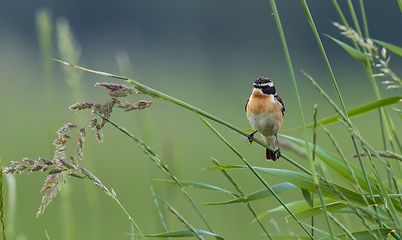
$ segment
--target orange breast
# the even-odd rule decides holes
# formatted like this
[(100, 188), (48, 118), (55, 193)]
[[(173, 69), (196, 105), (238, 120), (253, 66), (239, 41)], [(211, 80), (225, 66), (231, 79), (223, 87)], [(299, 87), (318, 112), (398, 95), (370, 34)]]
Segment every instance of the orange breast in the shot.
[(277, 101), (275, 100), (274, 96), (270, 95), (263, 94), (258, 90), (254, 90), (249, 100), (247, 107), (248, 111), (246, 112), (256, 114), (264, 112), (271, 112), (271, 113), (275, 112), (281, 113), (281, 108), (282, 108), (281, 104)]
[[(280, 129), (280, 125), (282, 125), (283, 115), (281, 110), (282, 108), (281, 104), (271, 95), (262, 94), (259, 90), (254, 90), (249, 100), (247, 107), (247, 115), (248, 119), (256, 125), (274, 125), (278, 124)], [(264, 118), (264, 122), (260, 122), (260, 118)], [(259, 128), (258, 126), (254, 126), (252, 127)]]
[(264, 95), (262, 94), (258, 91), (254, 91), (251, 97), (250, 98), (248, 105), (248, 112), (255, 114), (261, 113), (262, 112), (266, 112), (272, 110), (273, 96), (269, 95)]

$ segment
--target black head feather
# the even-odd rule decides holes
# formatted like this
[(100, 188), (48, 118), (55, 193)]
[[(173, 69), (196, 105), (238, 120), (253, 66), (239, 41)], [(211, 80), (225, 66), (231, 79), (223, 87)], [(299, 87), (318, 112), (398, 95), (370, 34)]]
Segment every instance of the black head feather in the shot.
[(265, 94), (276, 94), (276, 89), (271, 79), (264, 77), (259, 77), (254, 81), (253, 86), (256, 88), (261, 89), (261, 91)]

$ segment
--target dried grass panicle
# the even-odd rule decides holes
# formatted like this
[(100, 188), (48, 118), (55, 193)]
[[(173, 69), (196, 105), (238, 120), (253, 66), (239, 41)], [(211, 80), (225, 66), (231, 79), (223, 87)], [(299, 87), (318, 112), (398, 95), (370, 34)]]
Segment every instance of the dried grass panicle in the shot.
[(103, 141), (103, 135), (101, 127), (98, 123), (96, 126), (95, 135), (95, 137), (99, 142), (100, 143), (104, 142)]
[(18, 173), (22, 174), (26, 169), (28, 173), (29, 174), (36, 171), (46, 171), (49, 165), (55, 165), (55, 162), (43, 158), (39, 158), (39, 160), (43, 161), (46, 165), (41, 165), (39, 161), (30, 159), (28, 158), (24, 158), (23, 161), (27, 163), (27, 164), (17, 161), (11, 161), (12, 166), (4, 169), (3, 174), (14, 174)]
[(100, 113), (102, 107), (103, 106), (99, 103), (95, 105), (92, 111), (93, 114), (97, 114)]
[(120, 101), (119, 100), (115, 98), (111, 98), (110, 100), (105, 103), (101, 105), (101, 108), (99, 112), (101, 114), (105, 114), (103, 115), (110, 114), (112, 112), (113, 108), (114, 107), (116, 103), (120, 103)]
[(119, 104), (118, 107), (120, 108), (124, 108), (124, 110), (125, 112), (133, 110), (141, 110), (146, 108), (150, 106), (154, 102), (152, 101), (148, 101), (142, 100), (132, 104), (127, 102), (124, 104)]
[[(23, 158), (23, 162), (24, 161), (30, 164), (33, 164), (34, 162), (32, 159), (28, 158)], [(41, 158), (40, 157), (40, 159), (41, 159)]]
[(60, 146), (64, 146), (67, 141), (67, 138), (59, 137), (61, 138), (58, 138), (53, 141), (53, 145)]
[[(60, 189), (62, 184), (67, 184), (66, 176), (81, 178), (88, 178), (95, 182), (96, 185), (100, 186), (103, 190), (107, 190), (98, 179), (94, 175), (84, 168), (78, 165), (76, 159), (83, 160), (83, 151), (86, 134), (86, 130), (84, 126), (78, 130), (78, 136), (75, 138), (76, 142), (72, 147), (66, 147), (66, 142), (72, 137), (68, 134), (72, 129), (78, 127), (74, 124), (68, 123), (56, 131), (58, 137), (52, 142), (55, 146), (55, 152), (53, 160), (41, 157), (37, 160), (33, 160), (29, 158), (25, 158), (20, 161), (12, 161), (10, 167), (4, 169), (3, 174), (9, 174), (22, 173), (26, 171), (30, 174), (30, 173), (38, 171), (45, 171), (49, 169), (47, 178), (41, 190), (42, 192), (47, 191), (43, 197), (38, 211), (37, 216), (43, 213), (46, 207), (52, 200)], [(111, 110), (116, 103), (121, 103), (117, 99), (113, 98), (102, 106), (106, 114), (110, 115)], [(101, 127), (97, 122), (96, 118), (92, 118), (89, 125), (96, 130), (95, 136), (101, 141)], [(73, 148), (75, 154), (66, 157), (66, 151)], [(97, 105), (89, 104), (101, 109), (102, 105)]]
[(359, 34), (354, 30), (338, 23), (333, 21), (333, 25), (342, 31), (341, 34), (354, 41), (367, 50), (368, 54), (374, 59), (380, 63), (375, 64), (373, 65), (379, 69), (380, 73), (373, 74), (373, 77), (384, 77), (386, 76), (391, 77), (391, 81), (386, 80), (381, 83), (388, 85), (387, 89), (399, 88), (402, 87), (402, 80), (390, 69), (388, 65), (391, 56), (387, 56), (387, 51), (385, 47), (381, 48), (381, 52), (371, 39), (367, 39), (365, 40), (359, 36)]
[(50, 174), (55, 174), (60, 173), (66, 170), (67, 169), (56, 168), (51, 170), (47, 173)]
[(374, 49), (375, 47), (373, 41), (370, 39), (365, 40), (359, 36), (359, 35), (354, 29), (350, 28), (348, 29), (347, 27), (336, 22), (333, 22), (333, 25), (342, 31), (341, 34), (354, 41), (361, 46), (365, 48), (371, 53)]
[(83, 154), (83, 150), (82, 148), (74, 147), (74, 149), (75, 153), (78, 158), (78, 159), (82, 161), (84, 157)]
[[(68, 169), (76, 169), (76, 167), (65, 159), (66, 158), (60, 158), (59, 160), (63, 166), (67, 168)], [(72, 157), (74, 156), (69, 156)]]
[(134, 88), (133, 87), (131, 88), (121, 84), (110, 83), (106, 83), (106, 82), (104, 83), (96, 83), (95, 86), (99, 85), (104, 87), (109, 90), (108, 95), (112, 97), (126, 97), (129, 95), (134, 94), (138, 94), (142, 92), (138, 91)]
[(86, 136), (86, 131), (85, 126), (83, 127), (79, 130), (79, 133), (82, 137), (83, 138), (87, 137)]
[(58, 172), (60, 173), (55, 173), (55, 175), (49, 175), (45, 181), (45, 183), (40, 192), (47, 191), (45, 190), (49, 191), (43, 196), (39, 209), (37, 213), (37, 216), (42, 215), (45, 209), (60, 190), (62, 184), (66, 184), (66, 180), (64, 175), (62, 174), (64, 173)]
[(96, 128), (97, 122), (97, 118), (95, 117), (93, 117), (90, 121), (88, 125), (89, 125), (90, 128), (94, 130)]
[(73, 128), (77, 128), (77, 126), (75, 124), (71, 123), (66, 123), (68, 124), (64, 124), (64, 126), (58, 129), (56, 132), (58, 135), (61, 135), (68, 132)]
[(80, 178), (85, 178), (85, 175), (79, 173), (73, 172), (69, 172), (71, 173), (66, 173), (70, 176)]
[(40, 165), (38, 161), (35, 161), (34, 165), (29, 168), (28, 169), (28, 174), (29, 174), (36, 171), (45, 171), (47, 170), (47, 166), (45, 165)]
[(76, 112), (81, 111), (85, 109), (89, 109), (93, 107), (94, 105), (94, 103), (90, 102), (84, 102), (80, 103), (76, 103), (70, 106), (69, 107), (70, 110), (75, 110)]
[(56, 165), (56, 162), (54, 160), (50, 160), (40, 157), (39, 156), (39, 160), (43, 161), (46, 165)]
[[(101, 115), (106, 118), (109, 118), (111, 114), (116, 103), (121, 103), (118, 99), (114, 98), (112, 98), (103, 104), (99, 107), (93, 110), (93, 114), (96, 114)], [(107, 122), (102, 118), (100, 126), (100, 128), (103, 128)], [(95, 129), (98, 130), (98, 127)]]
[(89, 171), (85, 168), (81, 166), (79, 166), (79, 168), (80, 172), (84, 174), (86, 177), (95, 182), (96, 182), (100, 180)]
[[(83, 160), (83, 151), (86, 134), (86, 125), (78, 130), (78, 135), (75, 139), (76, 143), (70, 147), (66, 147), (66, 144), (71, 137), (68, 133), (74, 128), (78, 128), (74, 123), (67, 123), (56, 131), (57, 137), (53, 142), (55, 146), (54, 158), (52, 160), (44, 158), (39, 158), (39, 160), (33, 160), (29, 158), (24, 158), (21, 162), (17, 161), (11, 162), (11, 167), (4, 169), (3, 174), (23, 173), (25, 170), (29, 173), (40, 171), (45, 171), (49, 169), (47, 178), (41, 190), (47, 192), (42, 199), (37, 216), (43, 213), (46, 207), (52, 200), (60, 189), (62, 184), (67, 184), (66, 176), (81, 178), (87, 178), (91, 180), (104, 191), (110, 195), (106, 187), (102, 184), (98, 178), (85, 168), (77, 164), (77, 160)], [(109, 95), (112, 98), (103, 104), (95, 104), (91, 102), (87, 102), (77, 103), (69, 106), (69, 110), (75, 110), (76, 112), (87, 109), (92, 109), (92, 114), (97, 115), (101, 115), (102, 117), (109, 118), (116, 104), (127, 111), (138, 109), (144, 109), (150, 106), (154, 102), (142, 100), (132, 104), (127, 102), (123, 104), (115, 97), (124, 97), (136, 93), (144, 93), (153, 96), (144, 90), (140, 90), (136, 89), (137, 86), (130, 88), (124, 85), (109, 83), (97, 83), (109, 90)], [(93, 116), (88, 124), (95, 132), (95, 136), (100, 144), (103, 140), (102, 129), (107, 122), (103, 118), (99, 124), (97, 118)], [(66, 158), (66, 153), (71, 147), (75, 153)]]
[(14, 165), (14, 167), (8, 167), (3, 170), (3, 174), (11, 174), (18, 173), (22, 174), (28, 166), (17, 161), (11, 161), (11, 165)]

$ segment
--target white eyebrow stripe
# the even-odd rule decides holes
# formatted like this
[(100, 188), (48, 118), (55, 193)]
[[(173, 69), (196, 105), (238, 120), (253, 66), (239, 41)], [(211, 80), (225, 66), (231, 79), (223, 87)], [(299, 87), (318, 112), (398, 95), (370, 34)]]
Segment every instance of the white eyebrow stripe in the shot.
[(259, 87), (263, 87), (267, 86), (272, 87), (274, 86), (273, 82), (266, 82), (268, 83), (258, 84), (254, 84), (254, 86)]

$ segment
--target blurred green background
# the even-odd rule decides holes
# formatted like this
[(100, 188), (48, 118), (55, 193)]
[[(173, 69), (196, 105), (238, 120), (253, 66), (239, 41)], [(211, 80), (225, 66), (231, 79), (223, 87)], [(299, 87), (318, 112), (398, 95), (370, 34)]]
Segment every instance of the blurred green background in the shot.
[[(49, 131), (49, 124), (56, 130), (65, 123), (74, 122), (80, 127), (90, 119), (90, 112), (75, 113), (66, 109), (74, 103), (60, 64), (54, 61), (54, 99), (51, 113), (46, 106), (50, 100), (46, 98), (43, 67), (34, 17), (38, 10), (45, 8), (51, 12), (53, 24), (61, 17), (67, 18), (81, 49), (80, 65), (93, 69), (123, 75), (118, 66), (115, 56), (128, 56), (132, 70), (126, 76), (202, 109), (242, 129), (251, 129), (243, 110), (254, 79), (260, 76), (271, 77), (286, 106), (285, 122), (280, 133), (300, 137), (300, 132), (287, 130), (301, 126), (295, 98), (277, 29), (268, 1), (167, 1), (149, 0), (143, 1), (0, 1), (0, 70), (1, 74), (0, 101), (0, 155), (4, 167), (25, 157), (35, 159), (39, 157), (52, 158), (54, 133)], [(46, 229), (51, 239), (131, 239), (123, 233), (131, 232), (130, 223), (116, 203), (88, 180), (68, 179), (72, 210), (67, 213), (72, 219), (65, 223), (66, 208), (62, 203), (63, 189), (46, 210), (44, 215), (35, 218), (42, 196), (41, 190), (46, 173), (16, 175), (16, 190), (15, 209), (9, 199), (8, 185), (12, 179), (5, 178), (6, 215), (15, 211), (15, 217), (6, 218), (10, 239), (44, 239)], [(126, 113), (115, 109), (112, 118), (146, 143), (169, 165), (180, 180), (203, 182), (232, 190), (231, 186), (219, 172), (207, 172), (194, 170), (214, 165), (209, 158), (214, 157), (224, 164), (243, 164), (240, 160), (216, 138), (194, 114), (169, 102), (160, 100), (145, 110)], [(162, 232), (150, 188), (152, 184), (158, 196), (166, 200), (196, 228), (208, 230), (175, 187), (152, 180), (166, 177), (131, 140), (109, 125), (104, 130), (104, 142), (100, 146), (89, 131), (85, 147), (85, 159), (81, 164), (96, 175), (107, 187), (112, 188), (144, 233)], [(318, 103), (319, 119), (335, 113), (298, 69), (306, 71), (335, 99), (335, 92), (310, 27), (298, 2), (294, 1), (277, 1), (278, 8), (289, 46), (307, 122), (312, 122), (313, 103)], [(348, 42), (331, 23), (339, 19), (330, 1), (310, 1), (311, 10), (331, 62), (347, 107), (352, 108), (375, 99), (372, 88), (361, 64), (353, 59), (323, 33)], [(253, 215), (242, 205), (199, 206), (217, 234), (229, 239), (262, 239), (260, 227), (256, 224), (249, 225)], [(371, 37), (401, 46), (402, 17), (396, 1), (364, 1)], [(255, 166), (294, 169), (282, 160), (275, 163), (265, 161), (263, 148), (254, 143), (251, 147), (241, 136), (213, 123), (216, 128)], [(100, 87), (94, 87), (96, 82), (123, 82), (89, 73), (83, 73), (83, 101), (104, 102), (108, 100), (107, 91)], [(371, 129), (379, 120), (377, 113), (370, 113), (353, 121), (363, 135), (376, 148), (382, 148), (379, 129)], [(248, 170), (231, 171), (247, 194), (264, 188)], [(187, 189), (197, 204), (229, 200), (230, 196), (203, 190)], [(348, 156), (352, 153), (347, 132), (340, 124), (329, 127)], [(294, 228), (293, 223), (287, 224), (281, 214), (263, 218), (264, 224), (275, 233), (274, 225), (268, 221), (273, 217), (284, 231)], [(257, 214), (279, 205), (274, 199), (254, 202)], [(179, 221), (162, 207), (169, 230), (184, 229)], [(295, 190), (281, 195), (286, 203), (301, 198), (301, 192)], [(319, 146), (334, 150), (326, 136), (319, 131)], [(385, 90), (386, 86), (380, 85), (382, 97), (400, 95), (400, 90)], [(397, 56), (392, 56), (390, 66), (397, 74), (402, 62)], [(56, 46), (56, 36), (53, 37), (53, 58), (61, 58)], [(285, 154), (306, 165), (307, 161), (285, 150)], [(147, 98), (143, 96), (131, 96), (126, 100), (132, 102)], [(264, 176), (271, 186), (281, 181)], [(342, 10), (348, 12), (347, 5), (340, 2)], [(401, 127), (400, 121), (395, 120), (397, 127)]]

